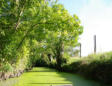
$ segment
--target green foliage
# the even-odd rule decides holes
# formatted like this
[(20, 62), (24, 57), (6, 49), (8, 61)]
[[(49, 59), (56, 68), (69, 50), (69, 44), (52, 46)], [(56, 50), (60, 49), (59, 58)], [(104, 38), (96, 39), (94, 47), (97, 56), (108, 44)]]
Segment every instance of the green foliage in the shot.
[(111, 82), (112, 78), (112, 52), (106, 52), (108, 53), (97, 54), (93, 54), (88, 56), (81, 59), (79, 59), (73, 62), (66, 64), (62, 66), (62, 70), (67, 72), (78, 73), (89, 78), (91, 78), (107, 85), (108, 83), (108, 85), (112, 84)]
[(47, 0), (49, 1), (43, 0), (1, 0), (0, 2), (0, 67), (4, 67), (2, 66), (4, 65), (1, 66), (1, 63), (6, 62), (11, 65), (8, 65), (4, 64), (5, 71), (7, 71), (12, 67), (15, 71), (23, 70), (31, 68), (37, 64), (44, 64), (48, 65), (53, 63), (53, 60), (57, 66), (61, 67), (63, 64), (67, 62), (68, 55), (67, 53), (69, 52), (65, 52), (65, 47), (68, 46), (75, 47), (75, 46), (78, 42), (79, 35), (83, 32), (83, 29), (80, 23), (80, 22), (79, 18), (75, 15), (71, 16), (68, 12), (64, 7), (63, 5), (57, 3), (57, 1), (53, 1)]
[(7, 61), (7, 63), (2, 63), (1, 67), (0, 68), (0, 72), (12, 72), (13, 71), (13, 67), (11, 65), (11, 63), (10, 65)]
[(38, 58), (35, 65), (36, 66), (44, 67), (42, 66), (47, 67), (48, 67), (50, 63), (48, 59), (46, 58)]

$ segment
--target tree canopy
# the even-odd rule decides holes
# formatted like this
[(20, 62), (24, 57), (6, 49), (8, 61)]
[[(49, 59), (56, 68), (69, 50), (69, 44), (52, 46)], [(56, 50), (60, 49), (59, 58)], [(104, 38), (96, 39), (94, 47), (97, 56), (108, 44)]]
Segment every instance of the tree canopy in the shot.
[(3, 62), (10, 64), (10, 66), (16, 69), (20, 68), (23, 69), (33, 66), (38, 58), (46, 57), (52, 56), (55, 60), (56, 58), (56, 62), (59, 66), (60, 67), (62, 63), (63, 58), (65, 58), (67, 57), (64, 51), (65, 48), (70, 46), (71, 47), (75, 47), (78, 42), (79, 35), (83, 32), (83, 28), (81, 25), (81, 23), (77, 15), (74, 14), (73, 16), (65, 9), (63, 5), (57, 3), (57, 1), (43, 0), (1, 0), (0, 3), (0, 65), (2, 65), (5, 63)]

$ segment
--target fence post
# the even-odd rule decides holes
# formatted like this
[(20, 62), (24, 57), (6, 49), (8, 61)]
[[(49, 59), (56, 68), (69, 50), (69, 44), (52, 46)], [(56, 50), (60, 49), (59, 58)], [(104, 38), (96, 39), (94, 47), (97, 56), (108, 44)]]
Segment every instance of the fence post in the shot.
[(82, 47), (80, 42), (80, 59), (81, 57), (81, 47)]
[(96, 35), (94, 35), (94, 54), (96, 54)]

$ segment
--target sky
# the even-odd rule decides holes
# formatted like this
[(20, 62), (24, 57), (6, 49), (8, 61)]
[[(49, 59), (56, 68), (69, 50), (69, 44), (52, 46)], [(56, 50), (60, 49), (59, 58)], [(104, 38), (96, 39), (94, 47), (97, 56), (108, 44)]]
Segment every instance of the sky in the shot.
[(83, 33), (80, 37), (79, 42), (81, 42), (82, 46), (82, 56), (87, 56), (88, 54), (92, 54), (94, 51), (94, 45), (93, 36), (96, 35), (97, 47), (97, 53), (108, 52), (108, 51), (112, 51), (112, 0), (59, 0), (59, 3), (63, 4), (66, 9), (68, 10), (71, 15), (76, 14), (79, 18), (81, 20), (81, 24), (84, 28), (84, 32)]

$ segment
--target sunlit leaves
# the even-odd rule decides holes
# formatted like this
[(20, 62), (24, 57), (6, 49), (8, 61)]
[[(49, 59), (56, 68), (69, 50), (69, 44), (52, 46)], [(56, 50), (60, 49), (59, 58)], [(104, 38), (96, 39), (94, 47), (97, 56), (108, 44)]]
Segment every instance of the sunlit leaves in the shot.
[(68, 11), (64, 8), (64, 6), (54, 1), (44, 0), (1, 0), (0, 3), (1, 7), (0, 8), (0, 50), (4, 51), (2, 52), (0, 52), (1, 55), (2, 53), (2, 58), (6, 58), (9, 62), (16, 61), (20, 62), (21, 58), (22, 59), (28, 60), (25, 58), (32, 58), (38, 56), (37, 58), (43, 54), (44, 52), (45, 54), (52, 53), (56, 58), (56, 52), (60, 53), (62, 51), (56, 51), (60, 48), (61, 50), (61, 46), (73, 46), (77, 43), (79, 36), (83, 31), (83, 29), (80, 23), (80, 22), (79, 18), (75, 15), (71, 16)]

